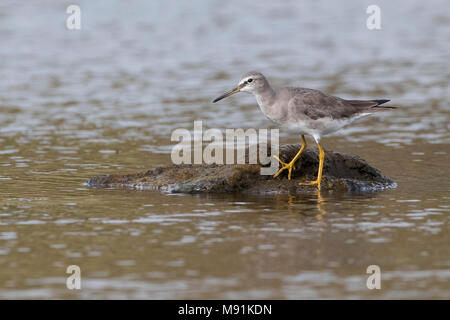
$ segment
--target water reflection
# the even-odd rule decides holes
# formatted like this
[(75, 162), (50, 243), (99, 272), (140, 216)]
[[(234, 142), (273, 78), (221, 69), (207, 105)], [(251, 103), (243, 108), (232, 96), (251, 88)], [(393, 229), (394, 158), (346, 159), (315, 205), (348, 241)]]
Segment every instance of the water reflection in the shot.
[[(65, 9), (51, 1), (43, 0), (18, 4), (14, 1), (1, 1), (0, 34), (3, 44), (0, 48), (0, 232), (0, 298), (409, 298), (449, 298), (449, 183), (445, 173), (449, 173), (448, 88), (448, 43), (449, 20), (441, 0), (424, 7), (420, 1), (378, 2), (383, 9), (383, 29), (379, 32), (368, 32), (364, 24), (366, 6), (356, 0), (345, 7), (328, 1), (301, 2), (297, 1), (269, 2), (259, 7), (247, 1), (192, 1), (174, 6), (170, 1), (133, 1), (133, 5), (118, 1), (83, 1), (79, 3), (86, 18), (79, 33), (64, 29)], [(397, 189), (370, 194), (345, 194), (333, 192), (256, 196), (241, 194), (199, 195), (176, 195), (151, 191), (92, 189), (82, 184), (96, 174), (143, 171), (168, 162), (172, 143), (169, 136), (174, 128), (192, 129), (193, 120), (202, 120), (205, 128), (265, 128), (270, 126), (250, 96), (233, 97), (219, 107), (209, 101), (248, 69), (264, 71), (274, 86), (297, 85), (321, 89), (331, 94), (355, 98), (390, 98), (398, 108), (395, 112), (356, 123), (325, 142), (324, 148), (361, 156), (399, 184)], [(375, 293), (365, 287), (367, 265), (379, 264), (383, 273), (383, 290)], [(65, 289), (66, 266), (78, 264), (83, 273), (82, 291), (74, 292)], [(281, 143), (296, 143), (298, 139), (281, 130)]]

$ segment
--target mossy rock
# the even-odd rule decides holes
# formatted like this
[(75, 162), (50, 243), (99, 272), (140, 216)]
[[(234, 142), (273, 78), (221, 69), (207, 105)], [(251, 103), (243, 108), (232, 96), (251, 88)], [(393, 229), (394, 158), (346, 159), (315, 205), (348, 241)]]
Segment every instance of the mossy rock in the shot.
[[(91, 178), (86, 184), (93, 187), (106, 187), (144, 189), (155, 189), (175, 193), (221, 193), (240, 192), (265, 194), (270, 193), (296, 193), (316, 190), (316, 186), (299, 185), (299, 182), (306, 182), (316, 179), (318, 167), (318, 154), (316, 150), (306, 149), (296, 162), (291, 181), (287, 179), (287, 171), (285, 171), (277, 178), (260, 174), (261, 164), (209, 165), (189, 165), (185, 164), (179, 165), (162, 166), (148, 171), (132, 174), (123, 174), (101, 175)], [(396, 187), (396, 182), (382, 175), (379, 170), (371, 166), (364, 160), (357, 156), (347, 155), (335, 152), (326, 151), (323, 171), (322, 190), (336, 190), (358, 192), (372, 192)], [(289, 162), (299, 150), (300, 145), (282, 145), (280, 149), (280, 158), (285, 162)]]

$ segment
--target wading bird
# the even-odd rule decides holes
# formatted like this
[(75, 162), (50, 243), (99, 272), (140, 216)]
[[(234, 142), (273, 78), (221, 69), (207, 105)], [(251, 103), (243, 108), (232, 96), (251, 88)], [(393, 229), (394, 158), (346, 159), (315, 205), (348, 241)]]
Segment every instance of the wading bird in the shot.
[(300, 184), (305, 185), (316, 185), (320, 191), (321, 185), (322, 173), (325, 154), (320, 142), (322, 137), (335, 132), (356, 120), (374, 113), (393, 109), (395, 107), (379, 106), (391, 100), (382, 99), (378, 100), (348, 100), (334, 96), (328, 95), (318, 90), (295, 87), (286, 87), (276, 91), (269, 84), (264, 75), (258, 72), (249, 72), (243, 76), (236, 87), (215, 99), (213, 103), (239, 92), (248, 92), (254, 95), (260, 108), (265, 116), (280, 126), (301, 134), (302, 146), (293, 159), (288, 163), (283, 162), (277, 156), (276, 158), (282, 166), (274, 176), (275, 178), (284, 170), (288, 169), (288, 179), (291, 179), (291, 174), (295, 163), (307, 146), (305, 135), (311, 135), (318, 145), (319, 155), (319, 165), (317, 179), (311, 182)]

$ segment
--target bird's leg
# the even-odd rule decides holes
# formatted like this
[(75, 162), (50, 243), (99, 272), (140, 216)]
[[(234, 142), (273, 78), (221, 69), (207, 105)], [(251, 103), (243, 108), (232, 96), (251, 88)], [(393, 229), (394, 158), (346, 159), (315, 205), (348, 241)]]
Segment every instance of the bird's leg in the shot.
[(303, 134), (302, 136), (302, 145), (299, 151), (292, 160), (288, 163), (281, 161), (279, 157), (275, 156), (274, 157), (280, 162), (282, 166), (279, 170), (273, 177), (277, 177), (280, 173), (286, 169), (288, 169), (288, 179), (290, 180), (291, 178), (292, 170), (296, 170), (294, 165), (297, 160), (305, 149), (306, 149), (307, 145), (306, 139), (305, 138)]
[(317, 185), (319, 190), (321, 189), (321, 185), (323, 166), (325, 154), (323, 149), (319, 143), (317, 143), (319, 151), (319, 166), (317, 179), (314, 181), (313, 181), (306, 183), (300, 183), (300, 185)]

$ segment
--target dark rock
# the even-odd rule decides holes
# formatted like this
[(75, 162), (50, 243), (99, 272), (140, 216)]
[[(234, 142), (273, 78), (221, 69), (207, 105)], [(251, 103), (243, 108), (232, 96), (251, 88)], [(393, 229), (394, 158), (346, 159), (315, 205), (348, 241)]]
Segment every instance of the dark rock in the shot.
[[(296, 163), (291, 180), (287, 180), (287, 170), (278, 177), (260, 175), (260, 164), (210, 165), (172, 165), (164, 167), (159, 167), (145, 172), (121, 175), (116, 174), (110, 175), (101, 175), (91, 178), (86, 184), (93, 187), (111, 187), (145, 189), (154, 189), (177, 193), (211, 193), (234, 192), (265, 193), (292, 193), (316, 190), (316, 186), (302, 186), (298, 183), (316, 179), (318, 167), (318, 153), (314, 150), (306, 149)], [(359, 157), (328, 151), (325, 154), (325, 159), (322, 183), (322, 190), (330, 189), (346, 191), (369, 192), (396, 187), (396, 183), (383, 175), (377, 169), (372, 167)], [(289, 162), (299, 150), (300, 145), (285, 145), (280, 147), (280, 157), (284, 162)]]

